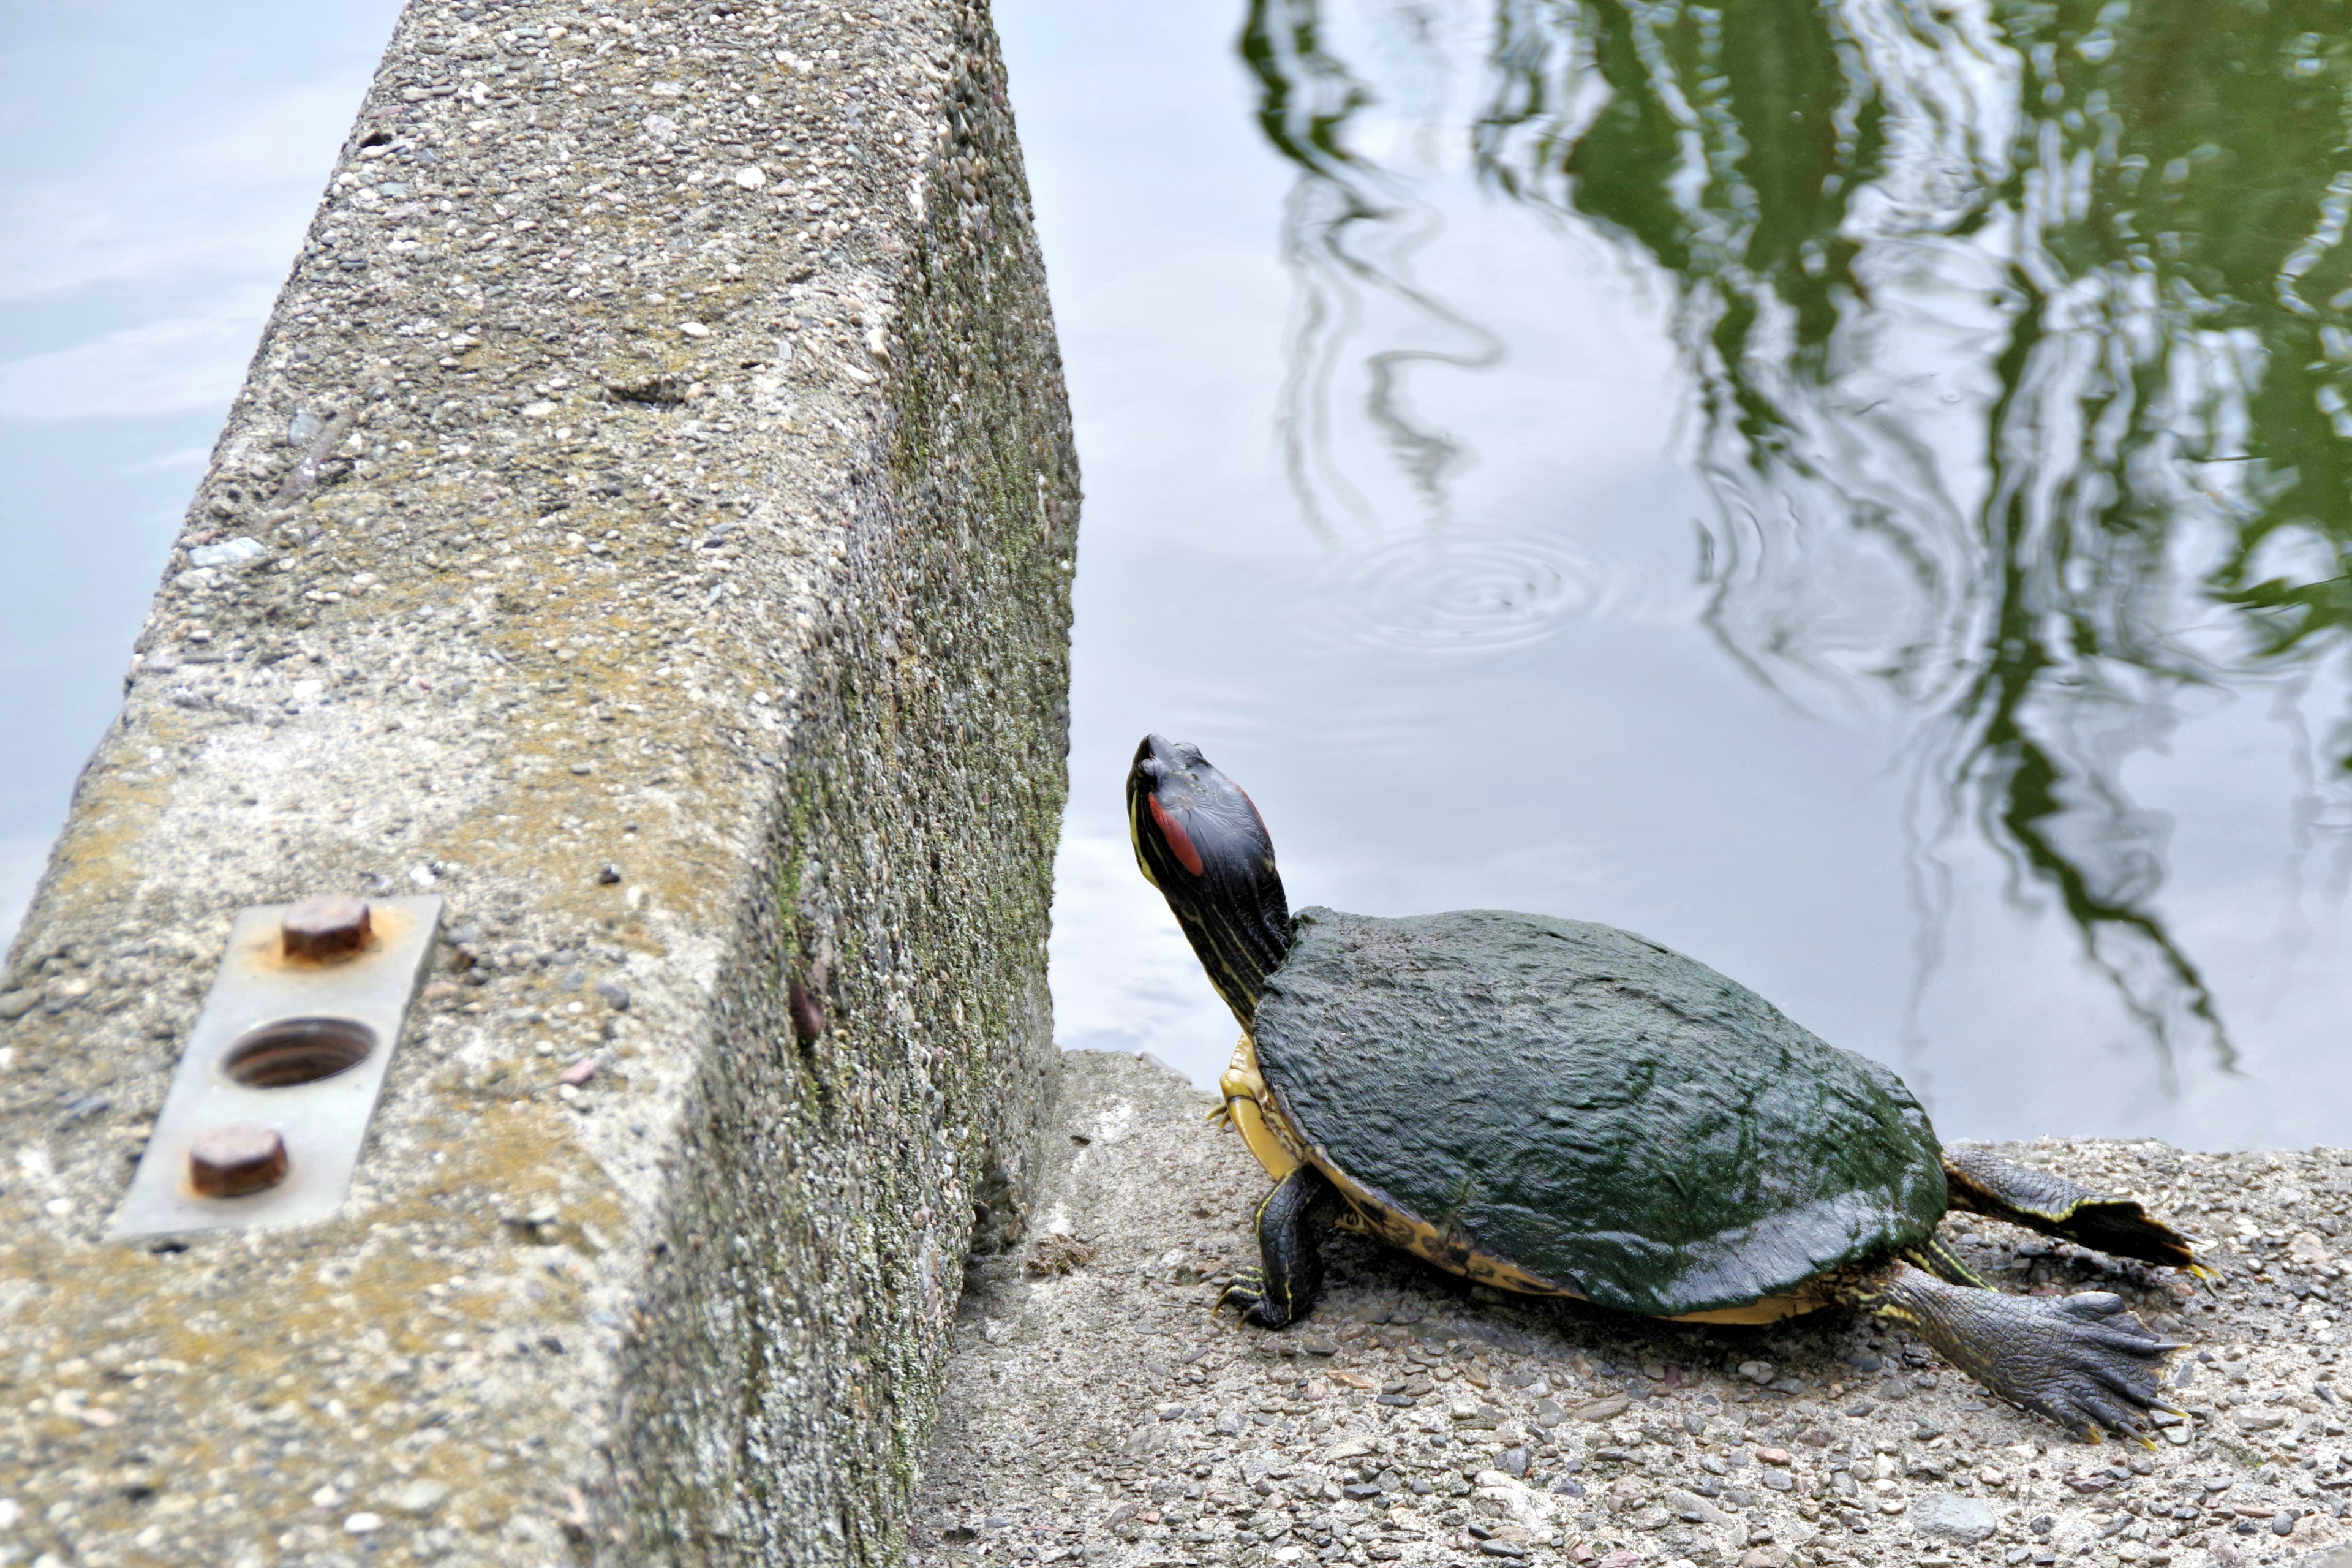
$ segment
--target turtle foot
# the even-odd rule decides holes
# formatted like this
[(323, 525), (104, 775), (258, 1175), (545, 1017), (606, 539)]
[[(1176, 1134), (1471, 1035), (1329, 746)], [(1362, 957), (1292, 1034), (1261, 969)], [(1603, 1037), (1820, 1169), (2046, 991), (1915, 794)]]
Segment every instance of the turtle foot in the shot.
[(1220, 1307), (1229, 1300), (1242, 1304), (1244, 1321), (1277, 1330), (1308, 1315), (1320, 1291), (1322, 1270), (1319, 1249), (1339, 1203), (1335, 1188), (1313, 1167), (1301, 1164), (1278, 1182), (1259, 1205), (1255, 1218), (1261, 1265), (1237, 1269), (1218, 1300)]
[(2122, 1298), (2109, 1292), (2085, 1292), (2060, 1298), (2030, 1298), (1954, 1285), (1904, 1265), (1885, 1280), (1872, 1303), (1883, 1314), (1909, 1323), (1941, 1353), (1995, 1394), (2095, 1443), (2105, 1433), (2147, 1440), (2146, 1411), (2167, 1407), (2160, 1396), (2161, 1357), (2182, 1347), (2150, 1331), (2129, 1312)]
[(1989, 1366), (1979, 1376), (1994, 1392), (2095, 1442), (2103, 1431), (2144, 1439), (2147, 1435), (2147, 1410), (2164, 1406), (2160, 1394), (2163, 1355), (2183, 1347), (2146, 1329), (2113, 1292), (2086, 1292), (2061, 1298), (2021, 1298), (1983, 1291), (2016, 1312)]
[(1954, 1148), (1943, 1152), (1948, 1188), (1954, 1207), (1991, 1215), (2116, 1256), (2187, 1270), (2202, 1278), (2211, 1274), (2198, 1259), (2189, 1240), (2172, 1226), (2148, 1213), (2137, 1200), (2096, 1192), (2056, 1173), (2008, 1163), (1980, 1151)]
[(1229, 1303), (1239, 1305), (1243, 1321), (1271, 1330), (1286, 1327), (1293, 1318), (1268, 1291), (1263, 1271), (1256, 1268), (1244, 1268), (1234, 1271), (1232, 1280), (1220, 1294), (1216, 1306), (1220, 1310)]

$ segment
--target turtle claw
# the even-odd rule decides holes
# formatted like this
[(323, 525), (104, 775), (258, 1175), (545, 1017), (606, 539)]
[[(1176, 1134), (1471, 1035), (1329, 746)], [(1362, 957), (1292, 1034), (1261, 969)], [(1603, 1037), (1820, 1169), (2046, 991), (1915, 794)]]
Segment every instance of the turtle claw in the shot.
[(2128, 1310), (2121, 1297), (2106, 1292), (2085, 1292), (2062, 1298), (2033, 1298), (1956, 1287), (1907, 1267), (1889, 1280), (1880, 1306), (1907, 1320), (1945, 1356), (2001, 1398), (2095, 1443), (2108, 1435), (2147, 1441), (2146, 1411), (2168, 1408), (2161, 1396), (2160, 1357), (2183, 1347), (2147, 1330)]
[(2148, 1331), (2129, 1313), (2121, 1298), (2108, 1292), (2087, 1292), (2055, 1300), (1999, 1296), (2008, 1332), (1978, 1376), (1994, 1391), (2095, 1443), (2106, 1433), (2148, 1441), (2145, 1411), (2162, 1407), (2158, 1358), (2182, 1347)]
[(1235, 1269), (1231, 1280), (1220, 1294), (1213, 1310), (1221, 1310), (1229, 1301), (1240, 1305), (1242, 1321), (1265, 1328), (1280, 1329), (1291, 1321), (1289, 1315), (1280, 1312), (1271, 1300), (1263, 1269), (1253, 1267)]

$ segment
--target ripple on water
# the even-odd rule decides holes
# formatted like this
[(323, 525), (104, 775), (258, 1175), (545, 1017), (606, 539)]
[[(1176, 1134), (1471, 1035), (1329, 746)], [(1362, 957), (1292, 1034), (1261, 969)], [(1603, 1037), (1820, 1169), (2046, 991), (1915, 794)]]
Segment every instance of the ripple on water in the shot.
[(1490, 528), (1443, 528), (1361, 548), (1343, 548), (1326, 561), (1310, 590), (1317, 631), (1329, 641), (1410, 653), (1492, 652), (1532, 645), (1574, 624), (1605, 617), (1634, 587), (1625, 569), (1594, 559), (1538, 532)]

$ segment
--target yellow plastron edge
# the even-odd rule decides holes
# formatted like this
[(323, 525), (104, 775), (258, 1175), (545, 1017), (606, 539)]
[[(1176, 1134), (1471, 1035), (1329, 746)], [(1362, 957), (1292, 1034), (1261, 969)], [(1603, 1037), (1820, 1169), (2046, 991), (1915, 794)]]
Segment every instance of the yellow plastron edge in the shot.
[(1268, 1091), (1257, 1067), (1253, 1038), (1245, 1032), (1240, 1037), (1219, 1087), (1223, 1098), (1223, 1114), (1241, 1135), (1248, 1148), (1275, 1182), (1280, 1183), (1304, 1162), (1269, 1122), (1262, 1110)]

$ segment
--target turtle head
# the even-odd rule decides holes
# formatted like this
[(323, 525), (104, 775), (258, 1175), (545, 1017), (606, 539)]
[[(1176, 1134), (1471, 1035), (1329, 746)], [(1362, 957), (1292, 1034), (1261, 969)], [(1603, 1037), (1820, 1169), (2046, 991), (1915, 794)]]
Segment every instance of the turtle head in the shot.
[(1216, 988), (1246, 1028), (1271, 973), (1279, 967), (1291, 943), (1289, 915), (1269, 834), (1248, 795), (1204, 758), (1198, 746), (1147, 735), (1136, 752), (1127, 781), (1127, 807), (1133, 844), (1142, 873), (1161, 891)]

